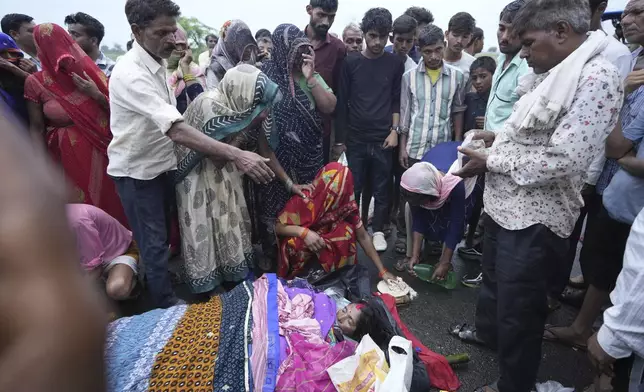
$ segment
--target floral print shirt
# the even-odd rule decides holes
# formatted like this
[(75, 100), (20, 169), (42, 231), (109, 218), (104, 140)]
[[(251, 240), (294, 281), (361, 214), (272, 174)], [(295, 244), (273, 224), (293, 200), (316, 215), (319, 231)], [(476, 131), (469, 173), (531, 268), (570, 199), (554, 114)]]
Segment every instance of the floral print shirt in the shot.
[[(553, 129), (538, 129), (532, 130), (516, 129), (508, 121), (503, 130), (497, 134), (494, 144), (489, 150), (484, 198), (485, 210), (496, 223), (508, 230), (521, 230), (537, 224), (543, 224), (559, 237), (566, 238), (571, 234), (583, 204), (581, 193), (584, 175), (603, 142), (616, 124), (623, 97), (622, 87), (617, 69), (603, 57), (597, 56), (587, 62), (582, 71), (574, 98), (570, 108), (559, 116)], [(544, 74), (526, 95), (531, 93), (548, 75)]]

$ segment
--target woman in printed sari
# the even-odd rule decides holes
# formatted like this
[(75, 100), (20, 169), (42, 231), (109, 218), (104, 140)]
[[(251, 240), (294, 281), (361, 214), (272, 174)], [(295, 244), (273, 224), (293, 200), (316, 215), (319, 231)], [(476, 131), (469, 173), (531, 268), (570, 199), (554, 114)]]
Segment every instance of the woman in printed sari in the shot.
[(222, 27), (219, 40), (212, 53), (211, 63), (206, 70), (206, 82), (208, 91), (216, 88), (228, 70), (241, 63), (255, 65), (257, 60), (258, 47), (250, 29), (242, 20), (232, 20), (226, 22)]
[(34, 37), (43, 70), (29, 76), (25, 83), (25, 90), (32, 134), (39, 144), (44, 138), (50, 154), (61, 166), (76, 192), (73, 202), (90, 204), (103, 210), (127, 227), (129, 226), (113, 182), (106, 172), (108, 162), (107, 149), (112, 137), (109, 125), (110, 119), (107, 80), (104, 74), (61, 26), (47, 23), (36, 26), (34, 30)]
[[(311, 183), (323, 165), (322, 142), (323, 134), (319, 112), (329, 114), (335, 110), (336, 98), (319, 74), (315, 73), (314, 54), (313, 47), (303, 32), (293, 25), (284, 24), (277, 27), (273, 35), (273, 48), (271, 59), (265, 62), (262, 69), (271, 80), (278, 84), (284, 98), (273, 109), (273, 127), (279, 135), (280, 144), (275, 153), (279, 161), (289, 175), (296, 183), (305, 184)], [(276, 218), (291, 196), (290, 192), (276, 180), (262, 188), (260, 221), (264, 227), (262, 240), (265, 254), (272, 260), (276, 255), (275, 233), (274, 229)]]
[[(196, 152), (182, 146), (176, 145), (178, 164), (176, 189), (184, 259), (188, 282), (194, 293), (210, 292), (223, 282), (238, 282), (245, 278), (254, 257), (250, 237), (250, 219), (243, 191), (243, 176), (234, 165), (215, 162)], [(278, 87), (254, 66), (243, 64), (228, 71), (216, 89), (202, 94), (188, 107), (184, 117), (188, 124), (203, 131), (208, 136), (244, 149), (257, 149), (262, 156), (270, 159), (269, 166), (292, 192), (301, 195), (304, 187), (294, 184), (276, 160), (271, 148), (278, 143), (268, 126), (270, 110), (280, 96)]]
[(291, 198), (278, 218), (275, 229), (279, 238), (279, 256), (278, 275), (290, 279), (305, 271), (308, 264), (316, 260), (327, 273), (348, 265), (355, 264), (357, 260), (357, 251), (356, 242), (360, 243), (366, 254), (378, 269), (380, 278), (387, 280), (396, 279), (384, 267), (360, 218), (358, 206), (355, 200), (353, 180), (350, 170), (339, 163), (330, 163), (320, 170), (312, 185), (313, 190), (304, 190), (305, 198), (297, 196)]
[(177, 100), (177, 109), (183, 114), (191, 102), (204, 91), (206, 80), (204, 75), (199, 66), (193, 62), (192, 52), (189, 46), (186, 33), (182, 26), (178, 25), (178, 29), (175, 33), (175, 49), (167, 62), (168, 84), (174, 93)]

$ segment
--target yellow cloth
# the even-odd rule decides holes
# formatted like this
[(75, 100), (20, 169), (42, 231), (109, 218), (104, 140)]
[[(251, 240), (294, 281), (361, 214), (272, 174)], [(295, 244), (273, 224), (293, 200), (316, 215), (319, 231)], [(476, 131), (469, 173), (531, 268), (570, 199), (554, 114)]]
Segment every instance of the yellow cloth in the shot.
[(442, 70), (442, 68), (440, 68), (435, 70), (431, 69), (426, 69), (427, 75), (428, 75), (430, 79), (432, 84), (435, 84), (437, 81)]

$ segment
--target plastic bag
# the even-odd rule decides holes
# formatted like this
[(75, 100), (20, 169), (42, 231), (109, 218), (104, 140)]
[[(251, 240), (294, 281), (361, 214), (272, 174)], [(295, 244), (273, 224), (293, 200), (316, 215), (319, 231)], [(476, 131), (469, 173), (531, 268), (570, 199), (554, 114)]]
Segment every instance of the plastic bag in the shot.
[(356, 349), (355, 354), (335, 364), (326, 370), (338, 392), (367, 391), (376, 391), (375, 387), (377, 383), (383, 382), (388, 374), (389, 370), (384, 353), (376, 344), (369, 335), (365, 335)]
[(389, 347), (389, 357), (390, 369), (384, 381), (381, 385), (377, 385), (376, 392), (409, 392), (411, 387), (412, 378), (414, 370), (413, 367), (413, 353), (412, 342), (400, 336), (395, 336), (390, 340)]
[(564, 387), (561, 383), (554, 381), (548, 381), (544, 383), (540, 383), (536, 384), (536, 392), (574, 392), (574, 388), (568, 388)]

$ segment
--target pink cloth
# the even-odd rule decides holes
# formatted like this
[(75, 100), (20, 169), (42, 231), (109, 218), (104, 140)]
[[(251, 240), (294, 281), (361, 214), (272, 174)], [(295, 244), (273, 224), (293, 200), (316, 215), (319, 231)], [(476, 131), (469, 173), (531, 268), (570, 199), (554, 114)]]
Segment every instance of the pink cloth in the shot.
[(450, 173), (443, 175), (435, 166), (428, 162), (420, 162), (415, 164), (405, 172), (401, 178), (401, 187), (406, 190), (413, 193), (425, 195), (436, 196), (436, 201), (425, 203), (422, 207), (426, 209), (433, 210), (441, 208), (448, 199), (452, 191), (463, 179)]
[(290, 356), (291, 363), (279, 377), (275, 391), (320, 392), (332, 392), (336, 390), (326, 371), (329, 367), (346, 358), (354, 353), (356, 348), (356, 343), (347, 340), (339, 343), (332, 347), (326, 341), (314, 342), (308, 338), (298, 333), (294, 333), (290, 336), (292, 351)]
[(254, 293), (252, 306), (253, 318), (252, 343), (251, 366), (253, 374), (254, 388), (255, 392), (262, 392), (266, 374), (268, 333), (267, 324), (267, 304), (268, 282), (267, 277), (263, 276), (254, 282)]
[(85, 270), (90, 271), (99, 267), (126, 253), (132, 242), (132, 233), (111, 216), (99, 208), (85, 204), (67, 204), (66, 209), (67, 215), (70, 226), (75, 233), (81, 265)]
[(279, 333), (286, 338), (287, 346), (287, 357), (280, 365), (278, 372), (278, 376), (282, 374), (288, 367), (292, 366), (294, 351), (294, 347), (291, 337), (294, 333), (302, 336), (308, 341), (314, 344), (319, 344), (324, 343), (324, 338), (321, 334), (321, 330), (319, 322), (313, 318), (314, 310), (313, 300), (310, 295), (300, 294), (296, 295), (291, 301), (280, 281), (278, 283), (278, 289), (277, 293), (279, 313)]

